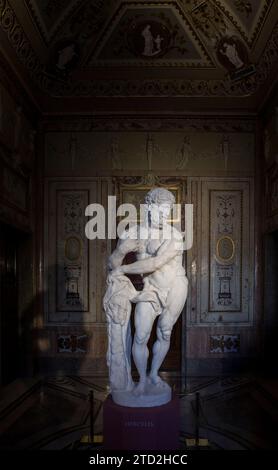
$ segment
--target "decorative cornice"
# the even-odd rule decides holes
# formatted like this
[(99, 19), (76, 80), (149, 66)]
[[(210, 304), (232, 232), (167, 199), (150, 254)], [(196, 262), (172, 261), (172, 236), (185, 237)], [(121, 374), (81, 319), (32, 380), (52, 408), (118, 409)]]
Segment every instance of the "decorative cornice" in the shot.
[(64, 96), (87, 97), (91, 96), (98, 97), (143, 97), (141, 96), (151, 97), (240, 97), (253, 95), (257, 91), (263, 80), (257, 80), (252, 77), (243, 81), (239, 81), (234, 83), (228, 80), (194, 80), (174, 79), (130, 80), (105, 80), (99, 81), (91, 80), (87, 80), (71, 83), (49, 81), (45, 80), (44, 85), (46, 85), (45, 91), (47, 90), (51, 96), (58, 97)]
[(64, 132), (82, 132), (103, 131), (107, 132), (120, 131), (145, 131), (150, 132), (161, 131), (186, 132), (190, 133), (201, 132), (238, 133), (236, 132), (252, 133), (255, 131), (256, 121), (248, 118), (244, 119), (219, 118), (211, 117), (203, 118), (181, 117), (177, 118), (161, 117), (154, 118), (144, 117), (140, 118), (132, 117), (116, 116), (113, 118), (104, 116), (88, 118), (89, 117), (68, 118), (65, 116), (60, 116), (56, 118), (44, 118), (41, 124), (42, 128), (45, 132), (59, 131)]

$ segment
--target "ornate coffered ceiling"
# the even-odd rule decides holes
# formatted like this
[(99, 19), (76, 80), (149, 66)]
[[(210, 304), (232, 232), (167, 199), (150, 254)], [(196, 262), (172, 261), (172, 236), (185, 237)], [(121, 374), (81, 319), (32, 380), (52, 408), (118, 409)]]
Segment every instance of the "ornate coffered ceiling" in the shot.
[(100, 0), (0, 0), (0, 32), (8, 45), (13, 48), (15, 60), (21, 63), (34, 83), (43, 94), (59, 99), (101, 97), (150, 97), (210, 98), (223, 100), (223, 106), (235, 99), (245, 101), (254, 96), (254, 107), (258, 102), (258, 95), (263, 95), (263, 86), (269, 87), (276, 78), (278, 59), (278, 2), (271, 0), (180, 0), (172, 1)]

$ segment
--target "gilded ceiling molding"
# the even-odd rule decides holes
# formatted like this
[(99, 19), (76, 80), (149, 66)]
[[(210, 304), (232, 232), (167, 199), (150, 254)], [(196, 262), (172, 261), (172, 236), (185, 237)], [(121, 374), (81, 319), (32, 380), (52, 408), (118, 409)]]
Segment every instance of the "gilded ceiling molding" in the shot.
[(75, 0), (72, 5), (68, 8), (64, 14), (62, 14), (58, 22), (52, 30), (48, 31), (46, 27), (40, 17), (37, 10), (38, 7), (34, 7), (34, 0), (24, 0), (27, 6), (30, 11), (41, 36), (45, 44), (48, 45), (55, 35), (61, 28), (74, 11), (83, 3), (87, 0)]
[(117, 116), (115, 118), (107, 117), (94, 117), (90, 118), (86, 117), (74, 118), (60, 117), (46, 118), (41, 122), (42, 129), (46, 132), (58, 131), (65, 132), (74, 132), (111, 131), (138, 131), (165, 131), (200, 132), (239, 133), (237, 132), (254, 133), (256, 124), (255, 119), (237, 119), (208, 117), (196, 118), (187, 117), (173, 118), (132, 118)]
[(36, 83), (40, 81), (42, 65), (39, 61), (22, 27), (17, 18), (15, 13), (12, 8), (8, 0), (0, 0), (0, 25), (6, 34), (9, 41), (11, 45), (14, 49), (20, 62), (26, 67), (29, 73)]
[(259, 18), (257, 19), (255, 28), (250, 38), (248, 36), (241, 26), (236, 20), (234, 16), (225, 6), (221, 1), (217, 0), (213, 0), (213, 3), (219, 7), (225, 14), (229, 20), (236, 28), (244, 39), (251, 49), (256, 40), (259, 32), (264, 21), (267, 12), (269, 8), (272, 4), (274, 0), (263, 0), (264, 4), (264, 5), (260, 14)]

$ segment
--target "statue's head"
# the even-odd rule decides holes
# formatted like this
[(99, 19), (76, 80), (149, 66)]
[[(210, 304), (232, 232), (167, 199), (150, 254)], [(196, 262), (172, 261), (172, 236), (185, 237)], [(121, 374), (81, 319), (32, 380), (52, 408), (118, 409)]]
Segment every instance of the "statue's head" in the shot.
[(175, 203), (175, 197), (171, 192), (166, 189), (162, 188), (152, 188), (147, 194), (145, 198), (145, 203), (148, 208), (149, 217), (153, 226), (160, 226), (165, 223), (168, 218), (172, 208)]

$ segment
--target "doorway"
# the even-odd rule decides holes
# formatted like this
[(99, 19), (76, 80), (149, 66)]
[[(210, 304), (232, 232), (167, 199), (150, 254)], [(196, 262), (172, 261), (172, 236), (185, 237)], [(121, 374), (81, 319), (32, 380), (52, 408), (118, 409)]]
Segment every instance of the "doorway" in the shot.
[(277, 316), (278, 308), (278, 230), (265, 235), (265, 266), (264, 289), (264, 369), (266, 368), (270, 372), (274, 371), (277, 375), (277, 360), (276, 362), (277, 349), (276, 345), (278, 334), (278, 314)]
[(19, 340), (19, 323), (18, 300), (18, 287), (17, 264), (17, 250), (19, 238), (19, 232), (1, 223), (0, 228), (0, 357), (1, 363), (0, 367), (1, 379), (1, 385), (5, 385), (11, 382), (18, 377), (19, 371), (19, 359), (20, 355)]

